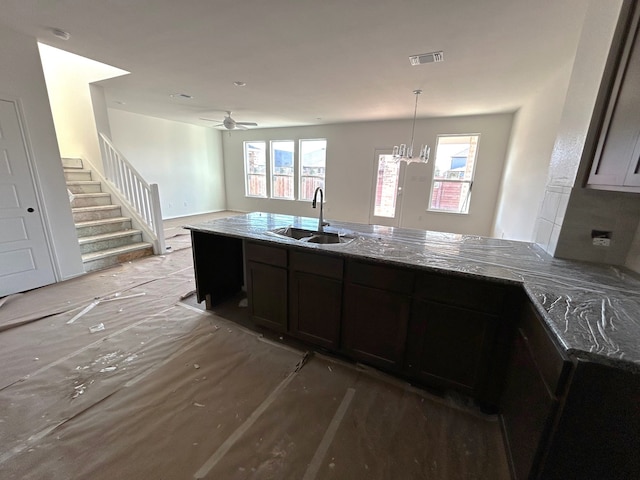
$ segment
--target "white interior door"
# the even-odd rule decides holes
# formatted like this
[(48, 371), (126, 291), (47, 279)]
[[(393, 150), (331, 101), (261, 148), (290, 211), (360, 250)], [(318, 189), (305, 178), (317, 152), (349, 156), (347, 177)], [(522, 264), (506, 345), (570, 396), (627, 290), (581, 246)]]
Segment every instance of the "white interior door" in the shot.
[(0, 99), (0, 297), (55, 282), (55, 276), (44, 229), (42, 217), (39, 210), (34, 182), (30, 166), (16, 102)]
[(375, 224), (389, 226), (398, 226), (400, 221), (402, 202), (404, 179), (406, 164), (403, 162), (394, 162), (390, 151), (375, 150), (375, 165), (370, 212), (370, 224)]

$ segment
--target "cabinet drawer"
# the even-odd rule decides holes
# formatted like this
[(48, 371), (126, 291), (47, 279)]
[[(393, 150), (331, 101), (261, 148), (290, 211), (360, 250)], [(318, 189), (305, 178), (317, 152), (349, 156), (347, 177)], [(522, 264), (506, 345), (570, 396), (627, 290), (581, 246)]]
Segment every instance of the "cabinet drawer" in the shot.
[(413, 288), (414, 277), (414, 273), (410, 271), (395, 267), (379, 265), (355, 261), (347, 263), (347, 281), (351, 283), (360, 285), (398, 293), (410, 294)]
[(313, 254), (302, 252), (292, 251), (290, 254), (290, 264), (291, 270), (312, 273), (321, 276), (341, 280), (343, 276), (343, 261), (341, 258), (318, 254)]
[(418, 298), (494, 314), (501, 314), (507, 289), (503, 286), (480, 280), (473, 280), (444, 276), (445, 275), (418, 274), (414, 294)]
[(283, 267), (287, 267), (287, 250), (283, 248), (280, 248), (258, 243), (246, 242), (245, 245), (245, 255), (247, 260), (249, 260), (266, 264)]
[(564, 353), (558, 348), (543, 324), (544, 320), (540, 318), (532, 304), (528, 303), (525, 305), (520, 328), (521, 332), (527, 342), (534, 360), (550, 392), (554, 395), (559, 395), (565, 379), (570, 367), (570, 363)]

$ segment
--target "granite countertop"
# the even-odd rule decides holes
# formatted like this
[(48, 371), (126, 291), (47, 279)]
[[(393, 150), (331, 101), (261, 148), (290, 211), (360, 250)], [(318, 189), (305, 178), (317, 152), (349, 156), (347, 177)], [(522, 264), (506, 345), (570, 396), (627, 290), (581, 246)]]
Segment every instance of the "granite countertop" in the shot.
[(317, 228), (317, 219), (305, 217), (257, 212), (186, 226), (190, 230), (277, 243), (302, 248), (328, 251), (341, 256), (370, 259), (386, 263), (455, 275), (461, 275), (520, 284), (570, 357), (610, 364), (640, 374), (640, 276), (623, 267), (593, 264), (553, 258), (535, 244), (476, 236), (331, 221), (325, 231), (357, 237), (354, 241), (341, 245), (305, 243), (270, 233), (275, 228), (291, 226), (313, 230)]

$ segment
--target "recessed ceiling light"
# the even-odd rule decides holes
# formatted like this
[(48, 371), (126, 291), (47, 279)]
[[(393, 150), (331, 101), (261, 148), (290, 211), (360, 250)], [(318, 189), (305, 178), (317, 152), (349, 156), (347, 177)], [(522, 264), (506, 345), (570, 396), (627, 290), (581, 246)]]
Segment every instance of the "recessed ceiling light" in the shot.
[(184, 93), (174, 93), (169, 95), (173, 98), (175, 98), (191, 99), (195, 98), (191, 95)]
[(246, 86), (246, 82), (240, 81), (234, 81), (233, 84), (238, 87), (242, 87)]
[(69, 32), (63, 30), (58, 28), (51, 28), (51, 32), (52, 32), (54, 36), (65, 41), (70, 39), (71, 36)]

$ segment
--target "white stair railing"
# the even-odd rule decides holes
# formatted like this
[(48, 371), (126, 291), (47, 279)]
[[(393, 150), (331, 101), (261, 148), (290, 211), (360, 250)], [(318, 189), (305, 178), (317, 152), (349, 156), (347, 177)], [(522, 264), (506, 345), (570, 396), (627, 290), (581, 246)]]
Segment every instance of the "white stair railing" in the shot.
[(165, 252), (165, 242), (158, 186), (157, 184), (148, 184), (117, 148), (112, 143), (110, 139), (103, 134), (99, 133), (101, 152), (102, 152), (105, 177), (122, 195), (138, 215), (144, 226), (148, 227), (148, 233), (153, 237), (154, 253), (161, 254)]

